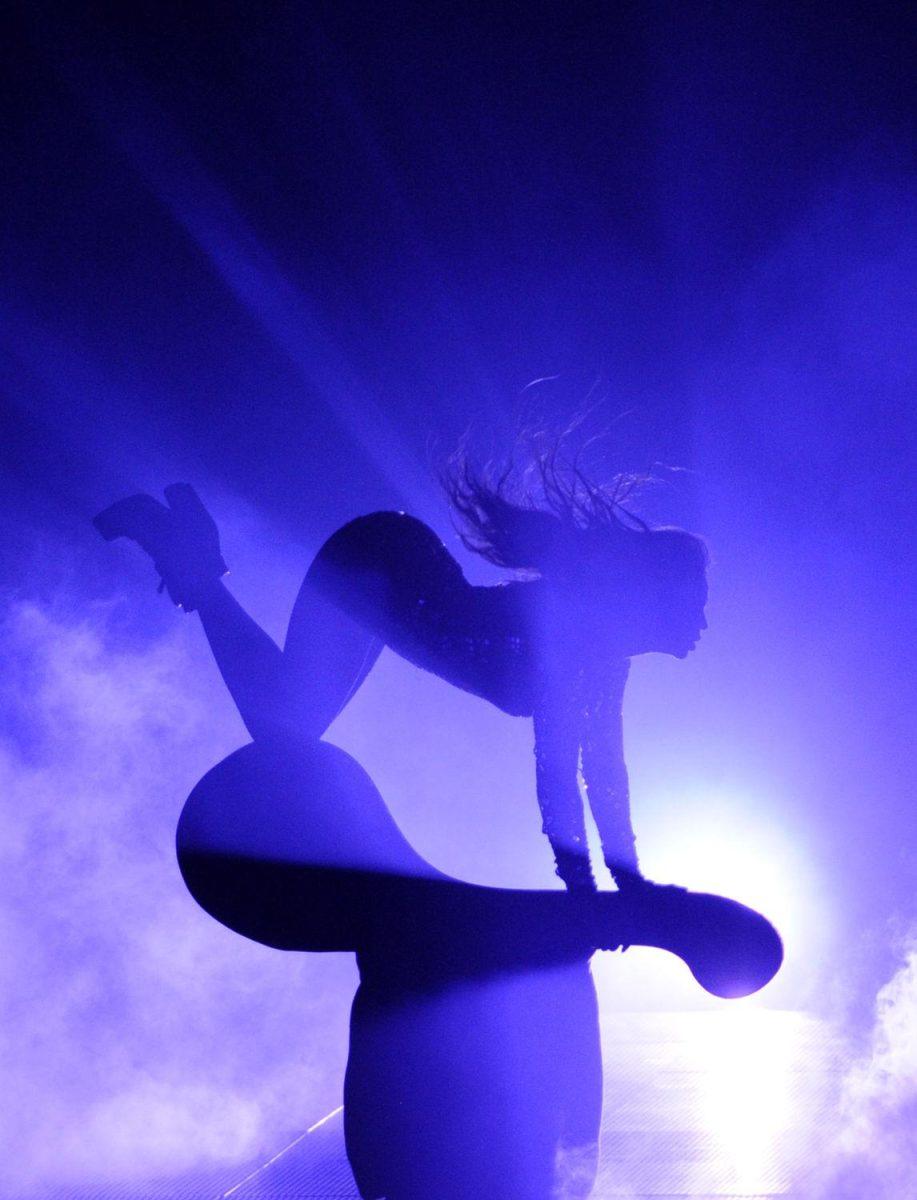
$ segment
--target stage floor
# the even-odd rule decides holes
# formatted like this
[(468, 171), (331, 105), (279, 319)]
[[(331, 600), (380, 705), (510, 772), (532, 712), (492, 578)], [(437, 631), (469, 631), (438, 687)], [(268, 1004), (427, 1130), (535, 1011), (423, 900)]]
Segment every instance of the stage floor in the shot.
[[(849, 1062), (844, 1046), (826, 1023), (806, 1013), (755, 1008), (737, 1004), (722, 1010), (685, 1013), (606, 1013), (602, 1020), (605, 1064), (605, 1096), (599, 1176), (592, 1200), (616, 1197), (644, 1200), (754, 1200), (777, 1197), (810, 1200), (819, 1193), (811, 1178), (812, 1167), (828, 1152), (839, 1087)], [(332, 1110), (286, 1146), (279, 1145), (270, 1161), (129, 1187), (115, 1185), (80, 1193), (79, 1200), (273, 1200), (326, 1200), (357, 1197), (343, 1148), (342, 1109)]]
[[(632, 1014), (612, 1013), (604, 1016), (605, 1096), (599, 1179), (592, 1197), (715, 1200), (808, 1196), (805, 1182), (831, 1116), (847, 1056), (828, 1026), (805, 1013), (738, 1007), (713, 1012)], [(336, 1111), (258, 1170), (221, 1193), (233, 1200), (299, 1200), (356, 1196), (343, 1151), (341, 1110)]]

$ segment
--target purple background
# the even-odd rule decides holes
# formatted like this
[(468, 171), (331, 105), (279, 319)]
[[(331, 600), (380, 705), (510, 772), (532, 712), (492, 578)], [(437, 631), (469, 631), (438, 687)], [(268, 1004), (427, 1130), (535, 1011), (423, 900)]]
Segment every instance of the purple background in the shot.
[[(5, 669), (0, 684), (4, 1128), (11, 1136), (4, 1191), (107, 1176), (123, 1179), (266, 1151), (338, 1103), (353, 967), (346, 958), (285, 956), (242, 941), (206, 918), (183, 891), (171, 851), (175, 818), (195, 779), (245, 737), (196, 626), (155, 594), (153, 568), (130, 545), (104, 546), (87, 522), (117, 496), (186, 478), (197, 486), (220, 523), (234, 593), (280, 639), (302, 574), (322, 539), (351, 515), (400, 506), (430, 521), (478, 582), (496, 575), (462, 551), (431, 470), (471, 425), (481, 444), (506, 445), (523, 412), (562, 422), (588, 399), (612, 430), (608, 469), (663, 461), (689, 470), (654, 499), (649, 515), (695, 528), (712, 544), (710, 630), (687, 663), (650, 656), (634, 664), (626, 714), (636, 827), (647, 874), (727, 891), (768, 909), (787, 935), (787, 968), (757, 1003), (819, 1011), (881, 1054), (847, 1081), (857, 1154), (898, 1137), (915, 1102), (914, 815), (914, 297), (913, 38), (896, 6), (638, 4), (524, 7), (514, 16), (447, 8), (228, 5), (12, 14), (5, 36), (0, 383), (8, 416), (0, 504)], [(529, 729), (386, 655), (332, 734), (368, 767), (410, 837), (441, 868), (480, 882), (551, 886), (551, 864), (535, 811)], [(707, 1004), (672, 965), (634, 954), (598, 966), (604, 1006), (682, 1008)], [(873, 1164), (872, 1194), (905, 1195), (900, 1152)]]

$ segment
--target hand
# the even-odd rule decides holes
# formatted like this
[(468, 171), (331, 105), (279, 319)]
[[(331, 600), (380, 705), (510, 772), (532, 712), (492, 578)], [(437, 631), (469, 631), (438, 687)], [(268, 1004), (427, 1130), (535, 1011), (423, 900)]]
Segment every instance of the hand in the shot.
[(643, 877), (638, 868), (627, 868), (612, 864), (607, 864), (618, 890), (636, 896), (646, 893), (657, 885)]
[(610, 868), (619, 892), (637, 901), (648, 900), (661, 895), (670, 896), (674, 893), (685, 893), (688, 889), (680, 885), (670, 884), (660, 884), (645, 878), (638, 870), (616, 867)]
[(596, 891), (596, 885), (588, 855), (555, 847), (556, 873), (570, 891)]
[[(611, 872), (619, 893), (628, 904), (632, 911), (651, 911), (658, 900), (671, 897), (673, 893), (684, 893), (686, 889), (673, 885), (661, 885), (643, 877), (638, 868), (626, 868), (611, 864), (606, 864)], [(630, 945), (622, 944), (621, 949), (623, 953)]]

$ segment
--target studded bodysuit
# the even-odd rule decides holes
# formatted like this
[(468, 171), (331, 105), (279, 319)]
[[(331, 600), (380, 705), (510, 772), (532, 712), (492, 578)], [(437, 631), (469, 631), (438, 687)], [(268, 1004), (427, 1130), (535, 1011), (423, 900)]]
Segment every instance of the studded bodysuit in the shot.
[[(558, 629), (575, 629), (575, 615), (559, 612), (557, 597), (545, 580), (517, 581), (490, 587), (472, 586), (438, 537), (423, 522), (403, 513), (379, 512), (352, 520), (325, 543), (312, 566), (296, 606), (307, 606), (309, 594), (315, 592), (354, 622), (365, 638), (362, 647), (354, 646), (352, 696), (384, 645), (416, 665), (514, 715), (534, 718), (537, 793), (545, 832), (554, 852), (558, 874), (569, 887), (594, 887), (586, 839), (583, 803), (578, 784), (579, 770), (601, 838), (604, 858), (613, 874), (638, 871), (622, 742), (621, 707), (629, 660), (598, 664), (571, 649)], [(295, 660), (298, 645), (292, 637), (285, 652)], [(298, 624), (295, 609), (290, 631)]]

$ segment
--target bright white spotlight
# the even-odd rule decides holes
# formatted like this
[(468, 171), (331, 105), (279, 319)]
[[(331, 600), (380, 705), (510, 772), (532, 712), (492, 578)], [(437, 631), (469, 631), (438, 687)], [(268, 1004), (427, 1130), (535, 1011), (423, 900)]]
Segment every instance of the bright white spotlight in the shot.
[(643, 842), (646, 874), (659, 882), (676, 882), (692, 889), (727, 895), (764, 913), (775, 924), (788, 946), (800, 947), (811, 924), (815, 886), (811, 876), (811, 868), (798, 844), (799, 831), (787, 832), (767, 818), (769, 806), (762, 800), (695, 794), (661, 805), (649, 822)]
[[(785, 961), (773, 984), (740, 1003), (744, 1005), (800, 1003), (809, 982), (805, 975), (827, 933), (823, 889), (817, 884), (798, 832), (782, 828), (768, 816), (779, 806), (749, 795), (726, 796), (697, 789), (688, 794), (659, 796), (641, 804), (639, 849), (642, 867), (648, 878), (660, 883), (675, 883), (695, 890), (725, 895), (760, 911), (776, 926), (784, 942)], [(599, 974), (616, 981), (614, 994), (623, 1006), (652, 1002), (673, 1008), (692, 1007), (702, 999), (674, 960), (634, 948), (626, 964), (598, 963)]]
[(815, 1132), (815, 1120), (826, 1116), (815, 1083), (823, 1077), (832, 1049), (828, 1034), (819, 1020), (805, 1013), (733, 1008), (714, 1014), (705, 1014), (692, 1025), (692, 1050), (698, 1057), (696, 1121), (709, 1135), (725, 1186), (742, 1194), (785, 1191), (789, 1183), (788, 1168), (795, 1155)]

